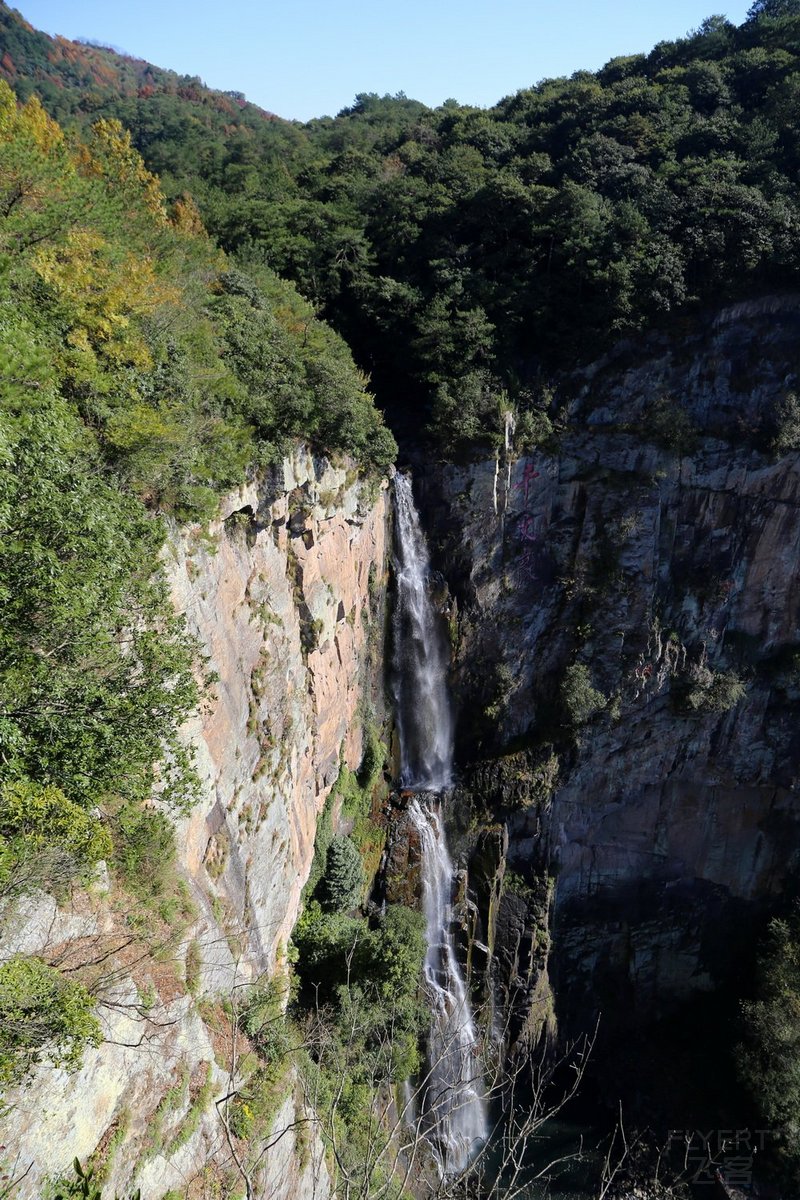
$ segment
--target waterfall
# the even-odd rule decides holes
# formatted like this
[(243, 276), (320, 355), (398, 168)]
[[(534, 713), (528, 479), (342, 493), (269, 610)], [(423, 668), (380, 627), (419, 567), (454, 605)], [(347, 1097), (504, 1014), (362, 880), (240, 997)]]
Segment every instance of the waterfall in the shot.
[(429, 596), (430, 564), (427, 546), (414, 503), (410, 480), (398, 473), (395, 478), (397, 600), (394, 619), (395, 657), (395, 706), (401, 753), (400, 786), (408, 790), (442, 792), (452, 785), (453, 730), (447, 685), (449, 655), (441, 620), (437, 618)]
[(452, 785), (453, 727), (447, 684), (448, 652), (442, 620), (438, 618), (429, 595), (430, 561), (408, 478), (398, 474), (395, 481), (397, 602), (395, 616), (395, 695), (401, 759), (400, 786), (418, 793), (409, 806), (409, 816), (420, 836), (424, 915), (426, 919), (427, 943), (424, 971), (432, 1012), (428, 1067), (424, 1103), (426, 1126), (443, 1176), (463, 1172), (487, 1137), (487, 1115), (477, 1049), (478, 1037), (453, 942), (451, 901), (454, 873), (447, 847), (438, 794)]
[(453, 943), (451, 900), (453, 872), (437, 804), (414, 799), (409, 807), (409, 815), (419, 833), (422, 853), (423, 902), (427, 928), (427, 947), (424, 969), (427, 989), (432, 1011), (425, 1106), (431, 1140), (435, 1144), (443, 1174), (455, 1174), (463, 1171), (487, 1137), (487, 1117), (477, 1050), (478, 1037)]

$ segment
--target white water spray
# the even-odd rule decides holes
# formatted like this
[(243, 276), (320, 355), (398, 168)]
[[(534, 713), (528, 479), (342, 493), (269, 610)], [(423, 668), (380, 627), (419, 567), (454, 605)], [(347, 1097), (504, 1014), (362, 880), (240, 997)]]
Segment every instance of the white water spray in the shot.
[(487, 1138), (487, 1118), (479, 1058), (477, 1054), (478, 1037), (453, 943), (451, 898), (453, 873), (437, 803), (415, 800), (409, 805), (409, 815), (419, 833), (422, 853), (423, 899), (428, 941), (424, 970), (432, 1011), (425, 1106), (430, 1138), (435, 1146), (443, 1174), (450, 1175), (463, 1171)]
[(478, 1054), (478, 1037), (453, 942), (451, 901), (454, 873), (447, 847), (438, 795), (452, 785), (453, 725), (447, 686), (448, 653), (442, 621), (435, 612), (429, 593), (430, 564), (427, 547), (413, 500), (410, 479), (398, 474), (395, 481), (397, 605), (395, 619), (395, 698), (401, 753), (401, 786), (426, 795), (413, 799), (407, 811), (420, 837), (423, 902), (427, 931), (425, 977), (432, 1010), (427, 1084), (424, 1104), (428, 1133), (444, 1176), (463, 1172), (488, 1136), (488, 1121)]

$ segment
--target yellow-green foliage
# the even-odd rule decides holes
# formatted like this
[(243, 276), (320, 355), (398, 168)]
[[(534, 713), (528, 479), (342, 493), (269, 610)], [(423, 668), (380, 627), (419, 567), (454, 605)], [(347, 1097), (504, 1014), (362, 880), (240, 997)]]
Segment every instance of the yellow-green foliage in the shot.
[(5, 836), (18, 837), (33, 845), (42, 846), (56, 838), (62, 847), (80, 860), (91, 864), (107, 856), (111, 849), (110, 835), (97, 819), (67, 799), (60, 790), (54, 787), (44, 787), (23, 781), (5, 783), (0, 789), (0, 828)]
[[(89, 421), (115, 471), (146, 500), (190, 515), (210, 513), (216, 491), (237, 482), (246, 466), (270, 460), (285, 437), (305, 437), (324, 449), (349, 451), (366, 462), (388, 463), (396, 449), (344, 344), (291, 288), (261, 267), (256, 281), (233, 271), (205, 233), (190, 197), (179, 202), (170, 220), (158, 181), (145, 167), (126, 130), (115, 120), (98, 120), (82, 142), (62, 132), (34, 97), (19, 107), (8, 85), (0, 80), (0, 336), (26, 321), (48, 364), (47, 377)], [(13, 381), (24, 390), (33, 382), (24, 377)]]
[(103, 1184), (110, 1174), (118, 1151), (125, 1141), (130, 1127), (130, 1111), (126, 1106), (114, 1119), (112, 1129), (106, 1131), (101, 1142), (102, 1150), (94, 1152), (90, 1160), (89, 1165), (98, 1184)]
[(71, 1070), (79, 1066), (85, 1047), (100, 1045), (102, 1034), (91, 997), (84, 986), (68, 978), (39, 958), (17, 954), (0, 966), (0, 1086), (21, 1081), (42, 1058), (47, 1058), (55, 1065)]
[(85, 874), (100, 860), (108, 857), (112, 849), (110, 833), (97, 818), (70, 800), (56, 787), (39, 785), (26, 780), (16, 780), (0, 785), (0, 896), (7, 897), (38, 887), (63, 888), (73, 876)]
[[(34, 96), (19, 106), (7, 83), (0, 81), (0, 599), (5, 614), (0, 632), (0, 782), (14, 783), (17, 808), (0, 827), (0, 896), (9, 892), (2, 881), (23, 849), (58, 850), (60, 872), (39, 870), (39, 884), (57, 887), (71, 858), (78, 874), (112, 849), (103, 826), (84, 814), (99, 808), (112, 819), (113, 863), (145, 898), (163, 894), (171, 843), (162, 819), (142, 808), (153, 792), (157, 763), (161, 798), (181, 806), (191, 802), (197, 779), (178, 731), (198, 701), (196, 650), (173, 611), (158, 560), (165, 531), (156, 511), (201, 519), (214, 512), (219, 491), (239, 482), (246, 469), (271, 462), (289, 437), (304, 436), (320, 449), (352, 451), (365, 466), (389, 460), (395, 448), (345, 347), (289, 286), (261, 268), (256, 282), (234, 270), (205, 233), (188, 196), (168, 211), (157, 180), (146, 168), (119, 121), (101, 119), (80, 138), (59, 128)], [(18, 826), (22, 799), (41, 826)]]

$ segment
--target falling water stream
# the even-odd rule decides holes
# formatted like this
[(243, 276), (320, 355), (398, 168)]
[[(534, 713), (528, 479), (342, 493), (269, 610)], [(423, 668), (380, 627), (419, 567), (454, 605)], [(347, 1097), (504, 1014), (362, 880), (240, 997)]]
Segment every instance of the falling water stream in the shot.
[(397, 604), (395, 614), (395, 697), (401, 761), (400, 786), (417, 794), (407, 810), (420, 838), (423, 903), (427, 929), (425, 976), (432, 1012), (426, 1092), (424, 1100), (428, 1132), (443, 1174), (452, 1175), (464, 1170), (487, 1137), (487, 1113), (477, 1049), (478, 1038), (464, 982), (455, 951), (452, 932), (452, 894), (454, 873), (441, 816), (441, 794), (452, 786), (453, 725), (447, 681), (448, 651), (442, 622), (430, 600), (430, 556), (414, 503), (410, 479), (398, 473), (395, 479)]
[(395, 478), (395, 527), (397, 598), (394, 617), (395, 655), (395, 705), (401, 753), (400, 785), (404, 789), (441, 793), (452, 786), (453, 730), (447, 679), (449, 657), (441, 621), (434, 610), (429, 591), (431, 569), (426, 541), (414, 503), (410, 479), (398, 473)]

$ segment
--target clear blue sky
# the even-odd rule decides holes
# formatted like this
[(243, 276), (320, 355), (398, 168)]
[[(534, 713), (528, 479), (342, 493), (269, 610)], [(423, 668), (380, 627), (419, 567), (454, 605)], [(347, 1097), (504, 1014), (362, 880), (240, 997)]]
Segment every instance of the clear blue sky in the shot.
[(597, 68), (616, 55), (648, 50), (658, 41), (681, 36), (716, 11), (738, 24), (744, 19), (750, 0), (604, 0), (358, 0), (136, 0), (10, 0), (33, 25), (48, 32), (103, 41), (164, 67), (200, 76), (213, 88), (242, 90), (248, 98), (281, 116), (303, 120), (341, 110), (360, 92), (401, 92), (435, 107), (451, 96), (463, 103), (485, 106), (544, 77)]

